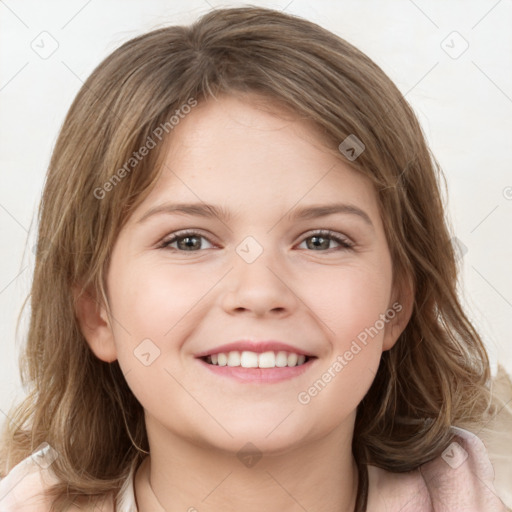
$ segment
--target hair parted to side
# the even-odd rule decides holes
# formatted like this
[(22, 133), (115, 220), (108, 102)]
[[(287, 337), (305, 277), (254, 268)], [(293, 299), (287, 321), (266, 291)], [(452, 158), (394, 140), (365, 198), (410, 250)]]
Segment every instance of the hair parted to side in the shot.
[[(253, 93), (288, 108), (298, 117), (312, 121), (324, 133), (326, 146), (352, 168), (371, 178), (378, 192), (380, 209), (393, 262), (393, 282), (412, 281), (414, 290), (413, 316), (393, 349), (383, 353), (376, 379), (358, 409), (352, 447), (362, 476), (358, 502), (361, 511), (367, 494), (364, 466), (369, 463), (394, 472), (409, 471), (439, 455), (451, 441), (450, 425), (475, 429), (489, 411), (489, 363), (483, 343), (462, 309), (457, 294), (457, 268), (441, 197), (441, 169), (429, 150), (415, 115), (395, 85), (374, 62), (346, 41), (315, 24), (295, 16), (264, 8), (247, 7), (212, 10), (192, 25), (161, 28), (128, 41), (106, 58), (85, 82), (69, 110), (52, 155), (39, 212), (39, 240), (31, 295), (30, 327), (21, 360), (22, 380), (30, 391), (26, 399), (12, 410), (3, 430), (1, 465), (2, 475), (46, 441), (60, 454), (51, 467), (62, 483), (52, 488), (55, 511), (62, 512), (72, 503), (89, 503), (119, 489), (130, 469), (149, 450), (142, 408), (129, 388), (117, 361), (106, 363), (93, 356), (77, 324), (72, 288), (78, 284), (107, 305), (105, 279), (112, 247), (124, 222), (150, 191), (162, 170), (163, 144), (159, 144), (101, 199), (95, 194), (132, 156), (155, 130), (189, 100), (206, 101), (219, 95)], [(350, 163), (338, 151), (338, 145), (352, 133), (365, 144), (365, 150)]]

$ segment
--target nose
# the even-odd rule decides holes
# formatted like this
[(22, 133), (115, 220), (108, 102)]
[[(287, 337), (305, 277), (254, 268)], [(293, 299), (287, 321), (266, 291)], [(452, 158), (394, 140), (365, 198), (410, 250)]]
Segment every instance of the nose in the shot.
[(269, 314), (279, 316), (288, 316), (296, 309), (299, 301), (292, 288), (289, 274), (283, 270), (283, 265), (277, 265), (277, 256), (265, 251), (255, 261), (249, 263), (235, 253), (233, 260), (233, 269), (226, 277), (226, 290), (222, 301), (224, 310), (230, 314), (236, 314), (244, 312), (253, 316), (264, 316)]

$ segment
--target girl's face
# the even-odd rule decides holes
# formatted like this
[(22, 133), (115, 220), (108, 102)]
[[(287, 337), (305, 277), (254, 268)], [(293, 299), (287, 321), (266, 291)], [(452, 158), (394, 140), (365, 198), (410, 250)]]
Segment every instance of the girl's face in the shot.
[[(150, 194), (129, 219), (114, 245), (107, 281), (112, 318), (102, 313), (105, 323), (87, 338), (97, 356), (107, 361), (118, 359), (129, 386), (145, 410), (149, 434), (152, 428), (200, 445), (236, 451), (250, 441), (260, 450), (277, 454), (322, 437), (335, 430), (350, 439), (357, 406), (374, 380), (382, 351), (391, 348), (409, 318), (392, 285), (392, 264), (374, 190), (370, 181), (324, 150), (319, 132), (304, 121), (292, 121), (270, 114), (248, 96), (246, 102), (230, 96), (199, 104), (174, 127), (166, 159), (166, 169)], [(197, 355), (218, 352), (217, 347), (240, 340), (259, 341), (275, 340), (315, 356), (299, 371), (282, 368), (243, 369), (231, 376), (225, 367), (211, 367)], [(182, 204), (191, 205), (186, 212), (175, 209)]]

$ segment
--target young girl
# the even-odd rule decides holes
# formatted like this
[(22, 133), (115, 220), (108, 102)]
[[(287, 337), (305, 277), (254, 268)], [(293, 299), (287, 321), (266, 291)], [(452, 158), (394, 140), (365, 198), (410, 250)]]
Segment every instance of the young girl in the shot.
[(54, 150), (41, 203), (35, 274), (31, 295), (31, 319), (24, 359), (24, 379), (32, 391), (4, 423), (0, 511), (235, 511), (479, 511), (506, 511), (493, 486), (493, 469), (478, 433), (491, 417), (488, 359), (480, 338), (462, 310), (456, 291), (456, 264), (439, 190), (440, 169), (430, 154), (414, 113), (391, 81), (374, 62), (344, 40), (308, 21), (272, 10), (250, 7), (212, 11), (190, 27), (166, 27), (133, 39), (114, 52), (90, 75), (71, 107)]

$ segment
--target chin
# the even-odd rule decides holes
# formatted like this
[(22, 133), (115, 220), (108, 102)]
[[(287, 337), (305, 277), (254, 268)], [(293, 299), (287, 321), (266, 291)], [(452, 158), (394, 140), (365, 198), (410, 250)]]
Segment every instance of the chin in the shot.
[(293, 428), (292, 424), (283, 425), (288, 420), (282, 421), (285, 416), (277, 422), (263, 422), (256, 425), (253, 423), (249, 425), (227, 426), (226, 428), (233, 437), (232, 438), (227, 435), (217, 436), (216, 440), (210, 440), (219, 448), (228, 451), (237, 453), (245, 447), (249, 442), (266, 455), (277, 455), (286, 453), (298, 447), (304, 443), (304, 437), (305, 433), (297, 428)]

